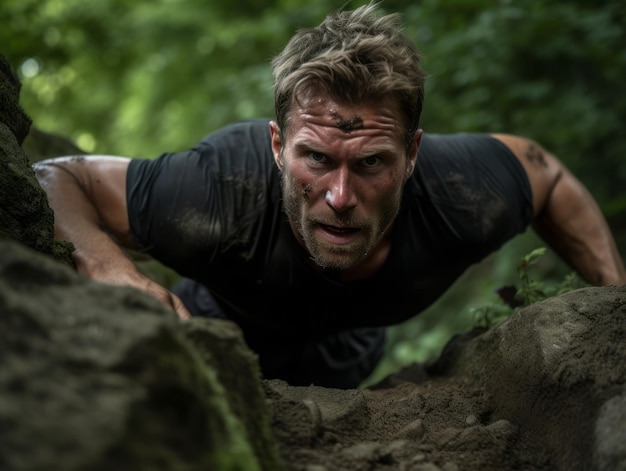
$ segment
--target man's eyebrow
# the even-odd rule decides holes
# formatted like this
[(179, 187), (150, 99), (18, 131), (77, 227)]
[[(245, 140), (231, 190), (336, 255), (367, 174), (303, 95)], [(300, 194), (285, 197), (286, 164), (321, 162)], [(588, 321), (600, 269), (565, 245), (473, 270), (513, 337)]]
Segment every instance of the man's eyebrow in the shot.
[(383, 145), (379, 146), (374, 146), (369, 149), (364, 149), (364, 152), (359, 153), (359, 157), (366, 157), (378, 155), (393, 154), (397, 154), (398, 150), (395, 146), (387, 145)]
[[(390, 144), (385, 144), (375, 145), (375, 144), (370, 147), (362, 150), (362, 151), (355, 155), (355, 157), (360, 159), (378, 155), (391, 154), (397, 153), (398, 149)], [(294, 147), (298, 150), (302, 151), (303, 150), (314, 151), (323, 154), (330, 154), (329, 149), (322, 144), (317, 143), (307, 140), (303, 140), (294, 142)]]
[(372, 146), (362, 149), (355, 157), (360, 159), (377, 156), (394, 155), (398, 153), (398, 148), (390, 144), (382, 144), (378, 145), (374, 144)]
[(293, 146), (296, 152), (302, 154), (310, 152), (314, 152), (320, 154), (326, 155), (329, 153), (329, 149), (323, 146), (324, 145), (317, 144), (313, 142), (304, 140), (305, 141), (299, 141), (295, 142)]
[(320, 150), (324, 147), (323, 146), (308, 140), (296, 140), (293, 146), (299, 149)]

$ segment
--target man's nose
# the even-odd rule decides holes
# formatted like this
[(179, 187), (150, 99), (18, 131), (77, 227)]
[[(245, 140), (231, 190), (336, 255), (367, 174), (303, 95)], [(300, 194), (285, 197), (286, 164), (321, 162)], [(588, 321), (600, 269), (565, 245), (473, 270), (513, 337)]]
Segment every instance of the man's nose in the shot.
[(333, 174), (329, 188), (325, 195), (325, 199), (328, 205), (336, 211), (339, 212), (345, 212), (355, 207), (357, 203), (357, 198), (352, 185), (349, 169), (344, 168), (338, 168)]

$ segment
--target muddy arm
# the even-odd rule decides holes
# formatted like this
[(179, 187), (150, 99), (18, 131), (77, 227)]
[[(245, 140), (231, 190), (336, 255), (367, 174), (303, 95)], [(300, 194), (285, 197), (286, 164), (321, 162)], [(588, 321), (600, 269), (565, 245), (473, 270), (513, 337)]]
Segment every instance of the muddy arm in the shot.
[(559, 160), (535, 143), (523, 138), (505, 135), (494, 135), (513, 150), (525, 169), (530, 181), (533, 198), (534, 214), (533, 227), (537, 234), (551, 246), (559, 256), (578, 272), (585, 281), (594, 285), (626, 285), (626, 274), (622, 260), (609, 227), (597, 203), (588, 191)]
[(118, 285), (129, 285), (148, 292), (165, 304), (173, 308), (181, 318), (190, 317), (179, 299), (167, 290), (149, 279), (138, 270), (125, 249), (132, 249), (126, 201), (126, 173), (130, 160), (126, 158), (106, 156), (63, 157), (41, 161), (33, 166), (40, 184), (45, 191), (55, 215), (55, 237), (72, 241), (75, 247), (73, 256), (79, 272), (97, 281)]

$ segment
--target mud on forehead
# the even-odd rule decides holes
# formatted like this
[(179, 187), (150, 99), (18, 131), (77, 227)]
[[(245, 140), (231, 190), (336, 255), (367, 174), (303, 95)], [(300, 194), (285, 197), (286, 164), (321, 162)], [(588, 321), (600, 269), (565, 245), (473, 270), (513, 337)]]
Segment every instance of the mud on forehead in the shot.
[(364, 126), (362, 118), (356, 114), (349, 118), (344, 118), (341, 114), (336, 111), (332, 111), (331, 114), (332, 117), (335, 121), (337, 129), (338, 128), (346, 133), (349, 133), (355, 130), (362, 129)]

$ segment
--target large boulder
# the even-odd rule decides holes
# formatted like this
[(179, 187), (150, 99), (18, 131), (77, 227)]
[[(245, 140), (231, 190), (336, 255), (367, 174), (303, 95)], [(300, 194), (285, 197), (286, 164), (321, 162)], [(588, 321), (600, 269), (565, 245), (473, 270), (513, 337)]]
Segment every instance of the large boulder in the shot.
[[(30, 164), (22, 146), (32, 122), (19, 105), (20, 81), (0, 54), (0, 470), (155, 470), (211, 469), (276, 471), (284, 468), (271, 432), (257, 358), (246, 346), (240, 331), (231, 322), (194, 319), (183, 323), (153, 298), (137, 290), (99, 284), (77, 275), (71, 258), (72, 244), (54, 239), (54, 214)], [(48, 134), (38, 132), (31, 143), (42, 158), (71, 148), (64, 139), (41, 139)], [(224, 363), (224, 352), (228, 352), (230, 362)]]
[(13, 239), (68, 265), (74, 266), (70, 255), (74, 247), (67, 242), (54, 240), (54, 214), (48, 203), (46, 195), (36, 179), (28, 158), (21, 146), (29, 131), (31, 120), (19, 105), (19, 93), (21, 85), (17, 77), (4, 57), (0, 54), (0, 239)]
[(541, 447), (550, 458), (555, 469), (626, 470), (626, 286), (581, 289), (531, 305), (508, 320), (470, 342), (459, 354), (449, 373), (466, 375), (489, 391), (493, 408), (492, 420), (504, 419), (516, 424), (528, 447)]
[[(225, 321), (193, 320), (185, 323), (151, 297), (137, 290), (92, 282), (69, 268), (14, 242), (0, 240), (0, 397), (0, 469), (13, 471), (56, 470), (177, 470), (196, 469), (273, 471), (283, 469), (270, 429), (257, 360), (246, 347), (238, 330)], [(235, 383), (232, 372), (216, 373), (224, 347), (229, 352), (231, 364), (243, 377)], [(251, 410), (243, 410), (241, 403), (250, 400)]]

